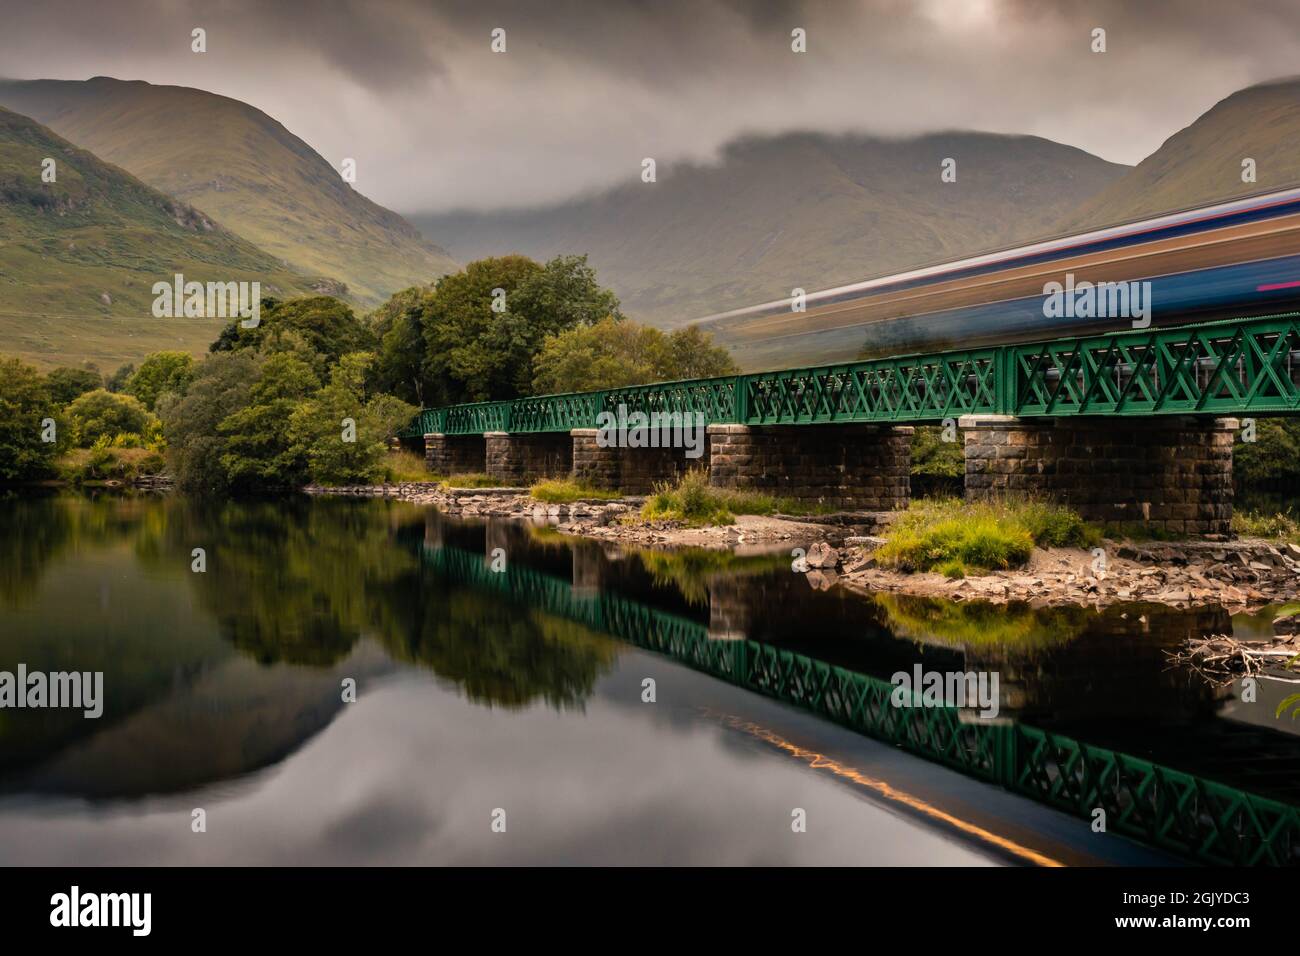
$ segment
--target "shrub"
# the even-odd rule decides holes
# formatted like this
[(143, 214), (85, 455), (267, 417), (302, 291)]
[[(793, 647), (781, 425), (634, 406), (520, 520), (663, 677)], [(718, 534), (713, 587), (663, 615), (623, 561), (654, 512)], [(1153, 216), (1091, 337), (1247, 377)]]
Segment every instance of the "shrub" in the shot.
[(157, 429), (157, 420), (141, 402), (133, 396), (113, 393), (101, 388), (80, 395), (67, 408), (67, 415), (77, 443), (82, 447), (91, 447), (102, 437), (107, 436), (110, 441), (118, 434), (132, 434), (141, 435)]

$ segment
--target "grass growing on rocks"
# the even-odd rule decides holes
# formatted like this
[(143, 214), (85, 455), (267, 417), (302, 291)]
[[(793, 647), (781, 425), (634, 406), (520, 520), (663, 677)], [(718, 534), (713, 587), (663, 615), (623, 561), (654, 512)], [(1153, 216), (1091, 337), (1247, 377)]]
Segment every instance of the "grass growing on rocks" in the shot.
[(1035, 547), (1090, 547), (1101, 541), (1101, 533), (1068, 508), (1043, 502), (968, 503), (952, 498), (915, 501), (892, 525), (885, 543), (873, 555), (882, 566), (907, 571), (937, 571), (952, 579), (964, 577), (971, 570), (999, 570), (1022, 566), (1028, 561)]
[(485, 474), (477, 473), (468, 473), (451, 476), (443, 480), (444, 487), (455, 489), (468, 489), (501, 487), (502, 482)]
[(691, 469), (675, 482), (658, 482), (641, 510), (645, 520), (664, 520), (679, 521), (694, 527), (733, 524), (736, 515), (811, 515), (831, 513), (836, 509), (756, 492), (711, 487), (706, 469)]
[(770, 495), (710, 487), (708, 473), (702, 469), (692, 469), (675, 482), (657, 483), (642, 509), (642, 516), (648, 520), (666, 520), (679, 521), (691, 526), (731, 525), (738, 514), (759, 515), (770, 515), (781, 511), (781, 501)]
[(617, 491), (601, 489), (570, 479), (553, 479), (538, 482), (531, 487), (530, 494), (533, 499), (550, 504), (561, 504), (584, 500), (598, 500), (609, 501), (618, 499), (622, 495)]

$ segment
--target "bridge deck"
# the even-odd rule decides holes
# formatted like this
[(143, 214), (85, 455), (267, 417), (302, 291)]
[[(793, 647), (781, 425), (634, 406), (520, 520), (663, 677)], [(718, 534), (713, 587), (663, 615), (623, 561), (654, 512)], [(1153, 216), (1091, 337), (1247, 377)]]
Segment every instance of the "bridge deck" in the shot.
[(597, 427), (603, 412), (690, 413), (693, 421), (708, 424), (786, 425), (855, 422), (923, 425), (969, 414), (1032, 416), (1104, 416), (1300, 414), (1300, 312), (1174, 327), (1062, 338), (1049, 341), (911, 355), (765, 373), (661, 383), (590, 392), (535, 396), (422, 410), (401, 435), (556, 432)]

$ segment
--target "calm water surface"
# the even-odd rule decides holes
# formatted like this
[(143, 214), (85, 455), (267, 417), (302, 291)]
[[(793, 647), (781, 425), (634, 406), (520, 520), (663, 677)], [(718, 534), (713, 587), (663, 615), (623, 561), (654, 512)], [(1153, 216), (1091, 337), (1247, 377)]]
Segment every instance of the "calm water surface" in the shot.
[[(1251, 706), (1169, 664), (1164, 653), (1192, 633), (1263, 626), (1219, 612), (1130, 607), (1105, 613), (984, 607), (814, 591), (783, 555), (670, 554), (606, 548), (521, 524), (456, 522), (427, 509), (385, 501), (311, 500), (204, 502), (177, 496), (60, 496), (0, 500), (0, 669), (104, 671), (104, 715), (88, 721), (77, 711), (0, 710), (0, 862), (11, 864), (335, 864), (648, 863), (961, 865), (1171, 862), (1123, 838), (1091, 834), (1086, 823), (859, 735), (810, 713), (692, 669), (679, 655), (652, 653), (613, 636), (638, 626), (677, 629), (730, 646), (741, 636), (879, 678), (921, 662), (926, 668), (1000, 671), (1002, 719), (1019, 720), (1297, 803), (1300, 740), (1266, 701)], [(594, 595), (615, 596), (598, 618), (589, 611)], [(193, 548), (206, 550), (206, 572), (191, 571)], [(206, 833), (190, 828), (195, 808), (206, 813)], [(344, 703), (341, 687), (354, 679), (358, 699)], [(806, 833), (791, 830), (797, 810), (807, 819)], [(655, 702), (643, 701), (645, 681), (654, 680)]]

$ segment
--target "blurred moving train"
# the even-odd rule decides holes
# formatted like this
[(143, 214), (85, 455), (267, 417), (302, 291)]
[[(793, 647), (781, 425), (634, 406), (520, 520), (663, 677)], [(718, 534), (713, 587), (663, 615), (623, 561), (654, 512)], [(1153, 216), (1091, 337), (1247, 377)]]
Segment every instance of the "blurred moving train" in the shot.
[(1051, 283), (1148, 282), (1152, 326), (1279, 312), (1300, 304), (1300, 187), (1234, 200), (931, 266), (807, 294), (805, 312), (794, 312), (789, 298), (704, 317), (697, 322), (731, 348), (744, 369), (752, 371), (850, 360), (854, 358), (1053, 338), (1081, 332), (1133, 328), (1130, 316), (1064, 317), (1046, 305)]

